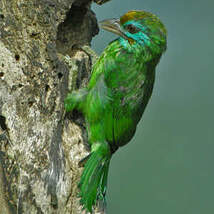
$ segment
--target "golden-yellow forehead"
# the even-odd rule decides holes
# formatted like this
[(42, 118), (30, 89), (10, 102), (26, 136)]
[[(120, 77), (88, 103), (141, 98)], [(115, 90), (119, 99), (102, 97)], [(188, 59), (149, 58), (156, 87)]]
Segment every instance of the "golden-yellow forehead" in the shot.
[(130, 20), (137, 20), (142, 19), (149, 16), (154, 16), (151, 13), (143, 11), (139, 11), (134, 10), (127, 12), (127, 13), (120, 17), (120, 23), (123, 24)]

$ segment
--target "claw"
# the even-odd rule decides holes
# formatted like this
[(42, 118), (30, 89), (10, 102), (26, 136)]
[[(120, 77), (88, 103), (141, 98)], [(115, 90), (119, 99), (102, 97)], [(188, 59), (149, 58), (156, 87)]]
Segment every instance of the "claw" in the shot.
[(79, 161), (78, 166), (80, 167), (84, 167), (87, 161), (90, 157), (91, 155), (91, 153)]

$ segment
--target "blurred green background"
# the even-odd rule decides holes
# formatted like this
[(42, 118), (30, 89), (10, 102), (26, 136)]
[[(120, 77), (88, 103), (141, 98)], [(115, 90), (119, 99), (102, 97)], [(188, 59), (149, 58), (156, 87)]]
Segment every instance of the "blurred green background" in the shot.
[[(102, 6), (93, 5), (93, 9), (97, 15), (98, 20), (117, 17), (132, 9), (143, 9), (154, 13), (160, 17), (168, 29), (168, 49), (157, 68), (155, 85), (152, 97), (131, 143), (119, 150), (112, 158), (108, 183), (107, 208), (108, 214), (209, 214), (214, 214), (214, 132), (213, 125), (214, 117), (213, 113), (214, 105), (214, 22), (214, 0), (197, 1), (189, 0), (143, 0), (113, 0)], [(110, 33), (102, 31), (93, 39), (92, 46), (99, 54), (115, 36)]]

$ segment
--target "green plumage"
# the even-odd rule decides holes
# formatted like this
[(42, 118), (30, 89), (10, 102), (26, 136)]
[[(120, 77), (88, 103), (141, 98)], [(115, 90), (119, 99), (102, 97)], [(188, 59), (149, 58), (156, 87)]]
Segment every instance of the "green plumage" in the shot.
[(166, 48), (166, 31), (163, 25), (157, 17), (150, 13), (142, 11), (130, 11), (121, 17), (120, 20), (107, 20), (101, 23), (103, 28), (119, 35), (120, 37), (109, 44), (93, 67), (90, 81), (87, 87), (78, 91), (73, 92), (66, 97), (65, 104), (66, 111), (72, 111), (74, 108), (82, 112), (86, 120), (89, 139), (88, 139), (91, 146), (91, 154), (86, 162), (79, 186), (80, 190), (81, 204), (90, 212), (92, 212), (92, 207), (98, 199), (104, 200), (105, 196), (109, 163), (112, 155), (119, 147), (128, 143), (134, 135), (137, 125), (140, 120), (151, 95), (155, 78), (155, 68), (162, 54)]

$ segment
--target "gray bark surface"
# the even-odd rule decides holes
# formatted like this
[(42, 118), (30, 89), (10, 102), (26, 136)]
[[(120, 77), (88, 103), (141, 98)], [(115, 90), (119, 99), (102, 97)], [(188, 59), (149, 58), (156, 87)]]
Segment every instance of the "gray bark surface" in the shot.
[(77, 186), (82, 170), (78, 165), (79, 160), (89, 154), (85, 145), (87, 141), (83, 118), (77, 113), (65, 114), (63, 102), (68, 90), (79, 88), (86, 84), (89, 77), (92, 61), (90, 55), (79, 48), (83, 45), (90, 45), (92, 37), (99, 32), (95, 15), (90, 9), (90, 0), (0, 0), (0, 210), (0, 214), (23, 213), (43, 213), (78, 214), (83, 213), (77, 196), (78, 190)]

